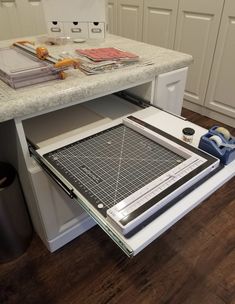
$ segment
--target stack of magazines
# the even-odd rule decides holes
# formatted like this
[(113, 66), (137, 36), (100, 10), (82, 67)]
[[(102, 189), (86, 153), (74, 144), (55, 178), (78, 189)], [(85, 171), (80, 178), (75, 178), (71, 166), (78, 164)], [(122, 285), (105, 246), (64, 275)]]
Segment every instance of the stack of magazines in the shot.
[(80, 58), (81, 62), (79, 67), (85, 74), (90, 75), (101, 73), (120, 68), (125, 67), (131, 66), (131, 65), (140, 63), (140, 59), (138, 55), (128, 52), (120, 50), (116, 48), (108, 47), (110, 48), (105, 48), (83, 49), (77, 49), (76, 51)]

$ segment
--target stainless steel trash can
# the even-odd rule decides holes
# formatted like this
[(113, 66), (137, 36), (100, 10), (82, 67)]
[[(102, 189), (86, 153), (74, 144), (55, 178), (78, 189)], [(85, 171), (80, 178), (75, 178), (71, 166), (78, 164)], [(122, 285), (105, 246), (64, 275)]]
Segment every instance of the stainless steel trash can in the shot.
[(16, 171), (13, 166), (7, 163), (0, 162), (0, 262), (6, 262), (11, 260), (21, 255), (27, 248), (31, 240), (32, 236), (32, 228), (22, 192)]

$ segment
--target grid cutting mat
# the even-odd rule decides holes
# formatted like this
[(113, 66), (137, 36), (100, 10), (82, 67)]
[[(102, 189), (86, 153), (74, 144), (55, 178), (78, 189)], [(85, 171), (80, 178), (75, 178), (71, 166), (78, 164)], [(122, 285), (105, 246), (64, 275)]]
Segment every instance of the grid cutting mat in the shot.
[(122, 124), (71, 144), (44, 155), (44, 158), (72, 184), (102, 215), (106, 216), (106, 211), (119, 202), (152, 181), (176, 166), (185, 159), (135, 131)]

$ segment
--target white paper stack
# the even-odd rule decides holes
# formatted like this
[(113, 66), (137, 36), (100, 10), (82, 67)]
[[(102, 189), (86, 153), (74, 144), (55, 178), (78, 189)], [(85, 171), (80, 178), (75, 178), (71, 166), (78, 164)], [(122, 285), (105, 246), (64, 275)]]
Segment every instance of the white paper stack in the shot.
[(11, 86), (13, 88), (18, 88), (30, 85), (47, 81), (60, 78), (59, 72), (64, 69), (58, 69), (54, 68), (53, 64), (48, 63), (47, 61), (43, 61), (38, 59), (32, 55), (21, 51), (13, 47), (8, 48), (0, 48), (0, 79)]
[(84, 50), (80, 49), (76, 50), (77, 54), (80, 56), (81, 62), (79, 67), (85, 74), (89, 75), (107, 72), (109, 71), (126, 67), (150, 64), (152, 64), (148, 61), (140, 59), (138, 55), (125, 51), (109, 47), (111, 48), (104, 48), (88, 49)]

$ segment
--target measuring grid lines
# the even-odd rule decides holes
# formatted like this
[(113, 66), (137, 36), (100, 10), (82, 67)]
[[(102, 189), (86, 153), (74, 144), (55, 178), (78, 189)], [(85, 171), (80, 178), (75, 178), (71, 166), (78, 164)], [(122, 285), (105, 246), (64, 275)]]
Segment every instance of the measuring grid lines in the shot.
[(121, 124), (89, 137), (49, 153), (44, 156), (78, 191), (82, 193), (89, 202), (105, 216), (107, 210), (122, 200), (141, 188), (162, 175), (176, 166), (184, 160), (184, 158), (129, 128)]

